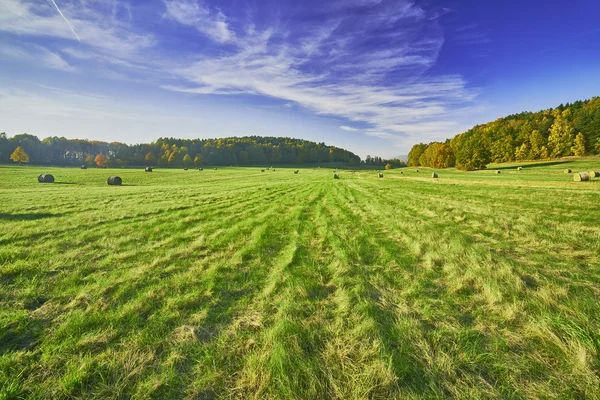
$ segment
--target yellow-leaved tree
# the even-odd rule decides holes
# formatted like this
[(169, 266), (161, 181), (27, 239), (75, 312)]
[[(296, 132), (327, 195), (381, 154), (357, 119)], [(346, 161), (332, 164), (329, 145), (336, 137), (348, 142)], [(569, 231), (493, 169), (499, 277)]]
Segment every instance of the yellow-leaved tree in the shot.
[(23, 163), (27, 163), (31, 160), (30, 159), (29, 157), (21, 146), (18, 146), (10, 156), (10, 159), (14, 162), (18, 162), (19, 164)]
[(97, 166), (102, 168), (106, 167), (108, 160), (103, 154), (97, 154), (95, 158), (95, 161)]

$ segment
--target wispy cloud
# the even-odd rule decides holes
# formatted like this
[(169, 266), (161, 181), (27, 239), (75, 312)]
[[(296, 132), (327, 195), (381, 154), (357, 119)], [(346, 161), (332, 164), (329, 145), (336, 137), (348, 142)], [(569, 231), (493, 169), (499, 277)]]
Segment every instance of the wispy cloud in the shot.
[[(435, 63), (445, 39), (436, 17), (410, 2), (358, 1), (329, 4), (329, 10), (316, 12), (310, 4), (299, 10), (305, 20), (296, 22), (294, 15), (286, 15), (259, 30), (253, 24), (237, 26), (235, 38), (215, 56), (198, 55), (196, 61), (169, 70), (182, 79), (179, 84), (162, 86), (167, 89), (192, 93), (229, 95), (242, 93), (269, 97), (293, 102), (317, 114), (342, 117), (354, 122), (366, 123), (370, 128), (367, 134), (393, 140), (395, 144), (407, 143), (423, 137), (438, 138), (455, 133), (456, 124), (453, 120), (453, 113), (468, 106), (475, 97), (461, 77), (456, 75), (431, 76), (426, 73)], [(188, 1), (176, 0), (180, 7), (189, 7)], [(191, 20), (179, 20), (182, 24), (191, 25)], [(314, 25), (306, 24), (306, 20), (313, 21)]]
[(165, 0), (166, 12), (166, 17), (182, 24), (192, 26), (202, 33), (214, 40), (218, 42), (223, 43), (233, 39), (234, 35), (230, 30), (225, 15), (219, 11), (212, 11), (205, 5), (200, 3), (196, 0)]
[(7, 58), (11, 59), (31, 61), (35, 61), (48, 68), (59, 70), (66, 72), (74, 72), (78, 70), (69, 64), (60, 54), (50, 51), (42, 47), (34, 45), (23, 45), (19, 47), (8, 45), (0, 45), (0, 54)]
[[(314, 0), (299, 2), (249, 2), (244, 8), (210, 0), (159, 0), (150, 11), (126, 0), (108, 2), (99, 0), (63, 0), (59, 16), (50, 4), (31, 0), (1, 0), (3, 9), (0, 18), (0, 31), (19, 38), (54, 38), (45, 53), (33, 47), (22, 46), (25, 53), (43, 58), (49, 68), (75, 71), (93, 63), (106, 68), (93, 70), (112, 79), (144, 79), (166, 90), (200, 95), (253, 96), (278, 100), (281, 106), (344, 119), (342, 130), (361, 133), (389, 141), (396, 146), (405, 147), (417, 141), (441, 139), (457, 132), (457, 115), (471, 108), (476, 95), (461, 76), (432, 73), (441, 49), (447, 39), (439, 21), (439, 14), (408, 0), (333, 0), (325, 3)], [(459, 32), (467, 40), (484, 40), (474, 35), (475, 27)], [(149, 32), (147, 26), (162, 27)], [(141, 8), (147, 13), (136, 17)], [(81, 43), (74, 42), (74, 32)]]

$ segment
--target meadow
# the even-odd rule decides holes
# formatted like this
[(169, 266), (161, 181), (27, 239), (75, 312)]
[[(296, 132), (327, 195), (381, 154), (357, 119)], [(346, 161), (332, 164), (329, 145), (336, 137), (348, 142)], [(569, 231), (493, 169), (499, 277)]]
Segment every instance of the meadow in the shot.
[[(297, 176), (292, 169), (228, 168), (197, 170), (156, 169), (151, 174), (139, 169), (104, 170), (0, 165), (0, 399), (228, 399), (418, 399), (422, 398), (557, 399), (600, 399), (600, 177), (590, 182), (576, 182), (562, 170), (585, 171), (600, 169), (600, 157), (549, 163), (492, 166), (501, 169), (470, 172), (438, 169), (439, 179), (431, 179), (432, 170), (408, 168), (385, 171), (381, 180), (373, 170), (340, 171), (340, 180), (334, 180), (332, 168), (301, 168)], [(55, 184), (38, 184), (39, 173), (53, 173)], [(121, 175), (124, 186), (106, 186), (109, 175)]]

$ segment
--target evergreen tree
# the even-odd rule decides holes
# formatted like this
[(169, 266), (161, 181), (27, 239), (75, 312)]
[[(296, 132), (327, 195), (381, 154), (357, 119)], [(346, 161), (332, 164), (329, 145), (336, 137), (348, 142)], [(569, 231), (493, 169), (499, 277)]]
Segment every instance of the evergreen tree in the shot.
[(156, 162), (156, 158), (155, 156), (152, 152), (148, 152), (144, 158), (145, 161), (148, 166), (153, 166)]

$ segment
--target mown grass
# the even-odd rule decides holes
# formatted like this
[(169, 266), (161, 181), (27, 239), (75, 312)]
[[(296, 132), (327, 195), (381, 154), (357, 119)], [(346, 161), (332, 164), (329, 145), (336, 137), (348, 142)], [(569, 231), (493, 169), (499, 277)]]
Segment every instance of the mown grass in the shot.
[[(39, 167), (0, 167), (0, 399), (37, 398), (182, 398), (199, 399), (222, 398), (339, 398), (600, 398), (600, 179), (576, 184), (563, 170), (600, 170), (600, 158), (591, 158), (560, 164), (533, 164), (520, 171), (509, 165), (501, 173), (442, 170), (436, 180), (427, 168), (386, 171), (382, 180), (373, 171), (342, 172), (340, 180), (332, 180), (332, 169), (302, 169), (297, 176), (289, 169), (231, 168), (196, 170), (86, 170)], [(123, 177), (124, 187), (108, 187), (105, 179), (113, 173)], [(53, 173), (56, 184), (37, 184), (38, 173)]]

